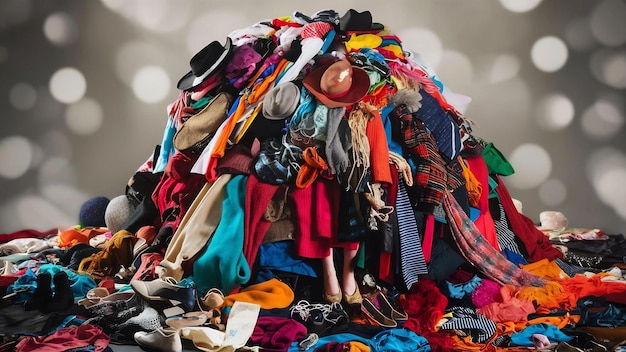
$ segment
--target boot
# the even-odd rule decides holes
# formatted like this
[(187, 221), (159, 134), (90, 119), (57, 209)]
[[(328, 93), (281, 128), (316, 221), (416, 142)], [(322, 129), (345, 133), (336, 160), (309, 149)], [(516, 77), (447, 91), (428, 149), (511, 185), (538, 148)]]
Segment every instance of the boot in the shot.
[(68, 309), (74, 305), (74, 298), (67, 273), (62, 270), (54, 275), (53, 279), (54, 287), (54, 296), (46, 307), (46, 312), (59, 312), (64, 311)]
[(52, 297), (52, 293), (51, 284), (52, 278), (51, 273), (45, 272), (37, 275), (37, 286), (33, 295), (29, 300), (25, 302), (24, 307), (25, 311), (38, 310), (42, 310), (51, 301)]

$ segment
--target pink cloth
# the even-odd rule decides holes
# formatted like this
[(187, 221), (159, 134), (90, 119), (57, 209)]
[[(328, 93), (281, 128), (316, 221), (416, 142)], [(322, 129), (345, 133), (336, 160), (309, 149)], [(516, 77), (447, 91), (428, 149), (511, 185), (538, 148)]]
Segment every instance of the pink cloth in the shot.
[(496, 323), (511, 322), (519, 322), (528, 320), (528, 315), (536, 312), (535, 308), (532, 302), (525, 300), (521, 300), (512, 296), (510, 290), (505, 286), (500, 287), (500, 294), (502, 298), (502, 302), (493, 302), (477, 309), (476, 312), (485, 316)]
[(27, 336), (20, 340), (15, 347), (15, 352), (28, 352), (32, 351), (43, 352), (52, 352), (65, 351), (76, 348), (83, 348), (87, 346), (94, 345), (94, 352), (103, 351), (108, 347), (111, 338), (103, 332), (101, 328), (91, 324), (84, 324), (77, 327), (71, 327), (60, 329), (48, 336)]

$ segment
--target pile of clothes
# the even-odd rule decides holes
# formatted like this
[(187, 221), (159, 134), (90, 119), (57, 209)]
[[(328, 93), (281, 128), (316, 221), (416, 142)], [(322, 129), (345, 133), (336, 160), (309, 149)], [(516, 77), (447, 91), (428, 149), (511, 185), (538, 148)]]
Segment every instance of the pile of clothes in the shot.
[[(112, 199), (96, 197), (83, 204), (76, 227), (41, 232), (28, 229), (0, 236), (0, 259), (5, 263), (0, 281), (4, 296), (0, 311), (1, 351), (68, 350), (76, 351), (111, 350), (111, 342), (164, 351), (200, 350), (207, 351), (440, 351), (503, 350), (611, 351), (626, 340), (626, 242), (621, 234), (604, 234), (600, 230), (570, 229), (564, 223), (541, 226), (522, 213), (502, 179), (515, 171), (495, 145), (474, 134), (471, 121), (460, 112), (468, 98), (449, 91), (419, 54), (410, 50), (386, 25), (373, 21), (370, 11), (324, 9), (310, 16), (297, 12), (232, 31), (225, 39), (212, 41), (190, 59), (190, 71), (178, 80), (179, 97), (168, 106), (164, 134), (148, 159), (132, 172), (125, 193)], [(359, 287), (351, 299), (330, 300), (324, 289), (323, 261), (342, 254), (335, 247), (358, 252), (353, 262), (335, 267), (339, 274), (353, 270)]]

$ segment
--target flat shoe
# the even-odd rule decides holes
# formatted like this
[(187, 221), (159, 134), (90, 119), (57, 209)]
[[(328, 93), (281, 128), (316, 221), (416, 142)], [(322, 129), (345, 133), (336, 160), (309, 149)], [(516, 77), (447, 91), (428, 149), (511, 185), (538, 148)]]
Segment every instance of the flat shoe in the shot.
[(151, 332), (139, 331), (134, 334), (134, 339), (138, 345), (157, 351), (170, 352), (182, 352), (182, 340), (176, 329), (160, 328)]

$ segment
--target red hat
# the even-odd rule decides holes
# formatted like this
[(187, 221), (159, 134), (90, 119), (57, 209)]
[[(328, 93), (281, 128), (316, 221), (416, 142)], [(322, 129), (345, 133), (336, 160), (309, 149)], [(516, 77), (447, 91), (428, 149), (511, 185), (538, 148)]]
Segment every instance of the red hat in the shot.
[(370, 86), (370, 82), (368, 74), (362, 69), (352, 65), (348, 60), (345, 59), (325, 64), (315, 69), (304, 77), (303, 84), (318, 100), (329, 108), (344, 107), (357, 102), (363, 98), (367, 93)]

